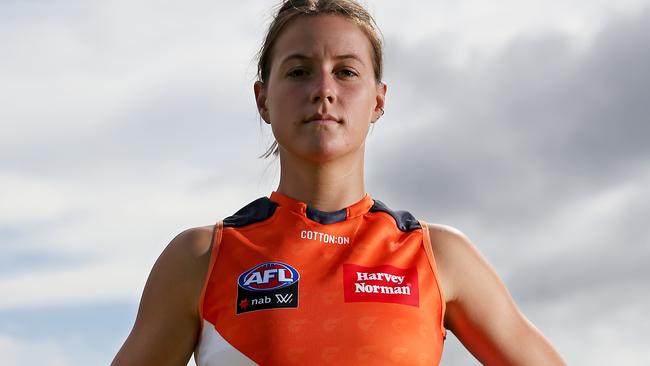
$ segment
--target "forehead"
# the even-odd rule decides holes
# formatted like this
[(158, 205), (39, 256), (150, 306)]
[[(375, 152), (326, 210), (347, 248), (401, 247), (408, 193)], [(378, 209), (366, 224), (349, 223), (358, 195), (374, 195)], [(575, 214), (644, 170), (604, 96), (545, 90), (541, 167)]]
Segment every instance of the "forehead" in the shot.
[(274, 46), (273, 55), (274, 61), (281, 60), (287, 55), (299, 53), (311, 57), (334, 56), (346, 54), (354, 54), (366, 63), (372, 64), (371, 59), (372, 47), (369, 39), (362, 29), (352, 21), (337, 15), (323, 15), (319, 16), (301, 16), (289, 23), (279, 36)]

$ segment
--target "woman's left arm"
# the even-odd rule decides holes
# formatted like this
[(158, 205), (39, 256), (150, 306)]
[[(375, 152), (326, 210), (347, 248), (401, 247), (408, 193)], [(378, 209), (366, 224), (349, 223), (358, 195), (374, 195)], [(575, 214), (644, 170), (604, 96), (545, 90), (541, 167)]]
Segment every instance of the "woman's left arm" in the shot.
[(457, 230), (447, 226), (430, 224), (429, 231), (446, 305), (445, 320), (445, 327), (453, 332), (468, 350), (484, 365), (565, 365), (560, 355), (538, 329), (521, 313), (504, 285), (495, 272), (466, 236)]

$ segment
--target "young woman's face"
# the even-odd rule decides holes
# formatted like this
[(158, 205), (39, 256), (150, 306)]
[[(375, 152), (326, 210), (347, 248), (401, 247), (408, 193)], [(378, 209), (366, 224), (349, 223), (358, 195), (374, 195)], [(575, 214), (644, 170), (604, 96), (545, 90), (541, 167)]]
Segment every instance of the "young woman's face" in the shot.
[(274, 44), (269, 79), (264, 88), (260, 83), (256, 83), (255, 88), (258, 107), (263, 118), (271, 125), (282, 154), (288, 153), (304, 159), (322, 162), (355, 153), (363, 153), (364, 143), (370, 124), (379, 117), (383, 106), (386, 87), (383, 83), (378, 84), (374, 77), (372, 45), (364, 32), (355, 24), (340, 16), (328, 15), (312, 17), (300, 17), (288, 25), (279, 36)]

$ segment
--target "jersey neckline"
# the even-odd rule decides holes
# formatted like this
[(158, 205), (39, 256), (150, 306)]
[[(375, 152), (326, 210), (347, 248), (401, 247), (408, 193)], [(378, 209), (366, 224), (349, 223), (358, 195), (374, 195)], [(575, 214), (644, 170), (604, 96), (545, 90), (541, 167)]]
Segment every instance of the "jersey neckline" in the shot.
[(366, 214), (374, 204), (374, 200), (366, 193), (360, 200), (351, 205), (340, 210), (331, 212), (321, 211), (307, 205), (306, 203), (290, 197), (274, 190), (270, 196), (270, 200), (276, 203), (283, 208), (296, 213), (320, 224), (330, 224), (335, 223)]

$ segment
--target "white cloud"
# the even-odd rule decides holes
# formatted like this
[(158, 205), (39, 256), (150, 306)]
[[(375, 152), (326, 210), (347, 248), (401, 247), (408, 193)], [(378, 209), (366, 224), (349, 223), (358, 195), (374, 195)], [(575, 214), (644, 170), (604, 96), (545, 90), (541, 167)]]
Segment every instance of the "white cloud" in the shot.
[[(62, 268), (58, 263), (45, 263), (14, 275), (10, 273), (0, 276), (0, 293), (11, 294), (0, 300), (0, 310), (73, 304), (121, 301), (137, 301), (151, 266), (166, 244), (178, 233), (188, 227), (211, 224), (233, 213), (245, 203), (267, 193), (271, 189), (259, 181), (242, 182), (234, 186), (224, 184), (190, 168), (185, 170), (177, 169), (172, 172), (158, 171), (154, 176), (136, 181), (116, 176), (107, 181), (105, 177), (89, 178), (84, 182), (17, 179), (7, 180), (11, 192), (3, 196), (3, 224), (19, 229), (20, 235), (10, 241), (4, 238), (0, 253), (6, 261), (19, 252), (24, 256), (49, 255), (64, 259), (75, 266)], [(248, 172), (246, 176), (252, 176), (254, 172)]]
[(34, 271), (0, 277), (0, 292), (7, 295), (0, 300), (0, 310), (37, 308), (50, 306), (87, 304), (116, 301), (132, 301), (138, 298), (147, 275), (148, 271), (141, 261), (135, 261), (125, 256), (122, 261), (84, 266), (68, 269)]
[(2, 188), (0, 191), (0, 221), (6, 225), (10, 225), (29, 220), (38, 221), (52, 219), (65, 214), (66, 198), (58, 192), (56, 188), (51, 183), (46, 181), (29, 179), (16, 173), (0, 173), (0, 180), (2, 183)]
[(29, 342), (22, 340), (16, 339), (6, 335), (0, 334), (0, 355), (2, 355), (2, 364), (5, 366), (29, 366), (33, 365), (54, 366), (72, 366), (73, 364), (65, 355), (60, 345), (52, 341), (43, 341)]
[(550, 3), (542, 0), (514, 0), (502, 1), (497, 4), (478, 0), (423, 2), (369, 2), (374, 10), (385, 35), (398, 38), (400, 44), (411, 46), (419, 43), (423, 40), (442, 41), (451, 46), (448, 55), (455, 65), (476, 64), (496, 54), (513, 39), (524, 36), (537, 37), (545, 33), (558, 32), (568, 35), (575, 41), (574, 45), (581, 48), (587, 47), (595, 34), (615, 16), (633, 15), (649, 4), (648, 0), (626, 0), (622, 1), (602, 0), (595, 1), (577, 0)]

